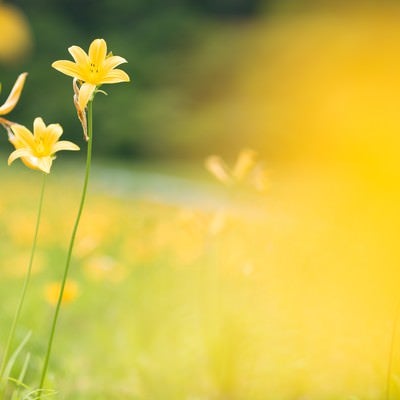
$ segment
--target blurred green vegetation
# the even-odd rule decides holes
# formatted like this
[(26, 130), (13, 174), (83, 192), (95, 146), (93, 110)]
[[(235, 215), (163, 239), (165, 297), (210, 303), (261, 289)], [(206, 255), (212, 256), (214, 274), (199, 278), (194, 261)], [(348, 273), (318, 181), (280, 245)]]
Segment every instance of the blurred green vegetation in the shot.
[(46, 122), (60, 122), (63, 126), (67, 136), (76, 141), (81, 140), (81, 132), (72, 103), (71, 80), (61, 75), (50, 67), (53, 61), (59, 59), (72, 59), (66, 49), (75, 43), (86, 50), (95, 37), (104, 37), (113, 53), (126, 58), (129, 63), (123, 66), (133, 80), (133, 84), (124, 84), (104, 87), (111, 97), (96, 100), (96, 151), (113, 156), (181, 156), (208, 153), (208, 147), (214, 132), (206, 132), (200, 137), (194, 137), (187, 131), (188, 119), (202, 103), (222, 94), (228, 86), (234, 65), (235, 50), (230, 36), (239, 20), (254, 17), (261, 8), (259, 0), (213, 1), (196, 1), (181, 0), (166, 2), (160, 0), (148, 1), (130, 0), (108, 1), (63, 1), (39, 0), (29, 3), (14, 1), (7, 2), (18, 6), (28, 19), (34, 40), (33, 50), (30, 55), (11, 65), (0, 65), (0, 74), (4, 90), (3, 97), (19, 73), (27, 70), (30, 74), (20, 104), (12, 115), (12, 119), (29, 126), (36, 116), (42, 116)]
[[(14, 120), (29, 126), (36, 116), (42, 116), (47, 123), (58, 122), (63, 125), (66, 137), (83, 145), (81, 129), (72, 104), (71, 80), (51, 68), (51, 63), (58, 59), (72, 59), (66, 49), (74, 44), (86, 49), (95, 37), (104, 37), (113, 53), (125, 57), (129, 62), (121, 67), (131, 76), (133, 82), (103, 87), (109, 94), (108, 98), (98, 96), (95, 106), (95, 152), (105, 156), (129, 158), (202, 158), (214, 152), (234, 156), (243, 146), (253, 147), (270, 157), (278, 152), (273, 144), (290, 132), (285, 123), (294, 111), (290, 100), (296, 96), (296, 81), (304, 81), (301, 62), (310, 69), (317, 52), (328, 52), (330, 37), (325, 38), (326, 27), (331, 27), (335, 38), (335, 27), (343, 23), (351, 36), (352, 29), (348, 20), (336, 25), (325, 19), (308, 20), (302, 11), (321, 8), (384, 6), (397, 1), (361, 1), (295, 0), (178, 0), (165, 2), (160, 0), (130, 0), (66, 1), (39, 0), (27, 3), (20, 0), (8, 0), (4, 4), (12, 4), (19, 8), (27, 18), (32, 33), (33, 45), (31, 53), (13, 64), (0, 64), (0, 79), (3, 85), (2, 99), (19, 73), (26, 70), (30, 73), (21, 101), (10, 117)], [(289, 58), (296, 57), (297, 48), (304, 46), (311, 51), (304, 52), (300, 60)], [(295, 14), (295, 19), (286, 21), (272, 16)], [(312, 48), (313, 38), (321, 38), (321, 47)], [(309, 37), (297, 34), (305, 29), (311, 33)], [(296, 136), (296, 124), (291, 128)], [(287, 149), (287, 139), (283, 146)], [(281, 101), (283, 109), (278, 108)]]

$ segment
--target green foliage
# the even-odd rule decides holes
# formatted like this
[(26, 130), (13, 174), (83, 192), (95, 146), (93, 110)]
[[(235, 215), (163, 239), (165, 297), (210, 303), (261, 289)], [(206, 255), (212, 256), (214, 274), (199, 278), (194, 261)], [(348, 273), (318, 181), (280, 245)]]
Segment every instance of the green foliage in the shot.
[[(226, 49), (221, 48), (220, 54), (208, 53), (202, 54), (202, 50), (218, 39), (222, 20), (215, 19), (214, 15), (247, 15), (256, 11), (256, 1), (217, 2), (178, 0), (166, 2), (160, 0), (146, 1), (121, 0), (117, 1), (64, 1), (39, 0), (28, 7), (21, 2), (20, 7), (29, 19), (34, 40), (34, 50), (24, 61), (14, 65), (0, 66), (0, 75), (4, 88), (9, 88), (19, 72), (28, 71), (29, 77), (20, 103), (12, 114), (12, 119), (29, 126), (36, 116), (42, 116), (46, 122), (61, 122), (67, 138), (80, 142), (82, 135), (72, 102), (71, 80), (49, 67), (54, 60), (71, 58), (66, 48), (75, 43), (85, 49), (95, 37), (104, 37), (113, 53), (125, 57), (129, 62), (121, 67), (131, 76), (133, 83), (116, 85), (102, 88), (109, 93), (109, 97), (96, 100), (95, 108), (96, 122), (96, 151), (108, 155), (129, 157), (134, 156), (178, 156), (203, 155), (208, 153), (208, 132), (189, 129), (196, 121), (192, 115), (193, 108), (210, 100), (207, 91), (223, 90), (229, 72), (224, 65), (230, 63)], [(217, 84), (213, 79), (216, 73), (223, 81)]]

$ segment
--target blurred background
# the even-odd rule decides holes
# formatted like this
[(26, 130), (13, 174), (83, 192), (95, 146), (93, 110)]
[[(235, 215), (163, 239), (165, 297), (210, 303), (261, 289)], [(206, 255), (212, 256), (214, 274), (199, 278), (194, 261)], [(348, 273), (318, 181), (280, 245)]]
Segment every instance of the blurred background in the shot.
[[(77, 44), (86, 50), (95, 37), (105, 38), (111, 51), (129, 60), (121, 66), (134, 82), (102, 87), (109, 95), (96, 97), (94, 159), (91, 189), (76, 252), (74, 279), (80, 284), (80, 298), (66, 309), (53, 367), (68, 399), (234, 400), (381, 399), (384, 393), (391, 335), (400, 282), (398, 234), (400, 119), (400, 2), (395, 0), (98, 0), (0, 1), (0, 56), (1, 104), (21, 71), (30, 72), (22, 96), (10, 119), (31, 126), (36, 115), (63, 125), (66, 138), (86, 147), (73, 106), (71, 80), (51, 68), (52, 61), (71, 58), (66, 48)], [(80, 188), (83, 153), (59, 155), (51, 181), (32, 298), (27, 310), (27, 325), (36, 328), (34, 365), (39, 365), (48, 316), (38, 315), (43, 284), (58, 278)], [(12, 315), (13, 289), (20, 286), (20, 268), (29, 251), (39, 182), (23, 166), (7, 169), (5, 158), (10, 147), (4, 134), (0, 139), (4, 157), (0, 206), (0, 264), (6, 286), (0, 316), (4, 325)], [(252, 148), (258, 156), (247, 151), (246, 174), (262, 159), (264, 190), (254, 183), (242, 188), (223, 184), (234, 169), (235, 161), (242, 148)], [(213, 177), (204, 167), (204, 159), (211, 154), (221, 155), (212, 163)], [(80, 341), (71, 342), (72, 327), (80, 329)], [(112, 360), (105, 366), (103, 353), (112, 354)], [(400, 394), (398, 380), (392, 387)]]
[(15, 119), (27, 124), (40, 114), (47, 121), (60, 121), (69, 137), (77, 141), (80, 137), (80, 129), (68, 100), (71, 96), (70, 81), (49, 66), (56, 59), (71, 59), (67, 49), (72, 43), (86, 49), (95, 37), (104, 37), (113, 52), (124, 56), (130, 62), (122, 67), (132, 76), (133, 84), (123, 84), (106, 87), (113, 100), (102, 98), (96, 102), (96, 152), (107, 157), (134, 159), (141, 158), (202, 158), (212, 152), (233, 156), (244, 146), (254, 147), (271, 159), (291, 158), (308, 152), (307, 157), (326, 157), (333, 147), (340, 157), (353, 158), (354, 153), (373, 158), (377, 152), (374, 133), (376, 129), (385, 127), (386, 135), (398, 127), (393, 115), (398, 110), (393, 100), (398, 88), (398, 1), (375, 1), (272, 0), (130, 1), (45, 1), (26, 2), (9, 0), (1, 3), (0, 72), (4, 90), (3, 97), (20, 71), (29, 71), (30, 75), (20, 104), (13, 115)]

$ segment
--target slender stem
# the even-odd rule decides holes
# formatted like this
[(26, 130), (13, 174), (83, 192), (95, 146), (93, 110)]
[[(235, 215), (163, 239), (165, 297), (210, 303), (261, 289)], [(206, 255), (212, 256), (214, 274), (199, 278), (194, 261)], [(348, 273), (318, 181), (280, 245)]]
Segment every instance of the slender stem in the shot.
[(400, 314), (400, 301), (397, 305), (395, 313), (395, 317), (392, 328), (391, 340), (390, 345), (388, 365), (387, 373), (386, 386), (386, 393), (385, 398), (386, 400), (390, 400), (391, 383), (393, 366), (395, 346), (395, 342), (397, 331), (397, 327), (399, 322)]
[(92, 147), (92, 102), (91, 100), (88, 104), (88, 141), (86, 165), (86, 169), (82, 192), (79, 208), (71, 236), (67, 256), (64, 272), (61, 283), (60, 291), (53, 318), (47, 349), (45, 356), (39, 387), (38, 400), (40, 400), (44, 385), (51, 353), (57, 323), (60, 310), (65, 287), (69, 271), (72, 252), (78, 228), (85, 202), (90, 172)]
[(38, 234), (41, 218), (44, 194), (45, 190), (46, 178), (47, 173), (43, 173), (43, 178), (38, 209), (33, 241), (29, 262), (20, 298), (18, 306), (9, 332), (7, 341), (2, 361), (0, 368), (0, 385), (3, 385), (3, 377), (8, 360), (9, 355), (14, 337), (17, 324), (18, 324), (25, 299), (31, 276), (32, 269), (37, 242)]

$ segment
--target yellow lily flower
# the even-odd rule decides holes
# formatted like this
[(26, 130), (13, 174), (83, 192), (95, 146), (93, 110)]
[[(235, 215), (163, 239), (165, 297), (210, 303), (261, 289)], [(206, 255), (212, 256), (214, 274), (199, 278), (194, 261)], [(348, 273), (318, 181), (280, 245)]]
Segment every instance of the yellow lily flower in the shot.
[(257, 191), (265, 191), (269, 185), (268, 172), (261, 163), (257, 162), (257, 153), (251, 149), (243, 149), (239, 154), (236, 162), (232, 168), (228, 167), (221, 157), (214, 155), (207, 157), (205, 164), (206, 169), (220, 181), (227, 186), (239, 185), (246, 182), (251, 184)]
[(18, 77), (7, 99), (4, 104), (0, 106), (0, 124), (7, 125), (11, 125), (10, 121), (6, 120), (6, 119), (1, 117), (1, 116), (9, 114), (15, 107), (18, 102), (28, 73), (21, 73)]
[(8, 165), (20, 157), (22, 161), (27, 167), (36, 170), (40, 170), (46, 173), (50, 172), (52, 162), (55, 158), (54, 154), (61, 150), (79, 150), (79, 147), (70, 141), (58, 141), (63, 132), (61, 125), (57, 124), (49, 124), (47, 127), (41, 117), (34, 120), (33, 128), (34, 134), (24, 126), (17, 124), (12, 124), (9, 139), (16, 149), (10, 155), (8, 159)]
[(69, 53), (71, 54), (75, 62), (64, 60), (56, 61), (52, 63), (52, 67), (61, 72), (67, 75), (77, 79), (82, 83), (79, 92), (77, 102), (81, 110), (84, 110), (87, 104), (92, 98), (95, 91), (100, 85), (105, 84), (117, 83), (130, 81), (129, 76), (123, 71), (115, 68), (119, 65), (128, 61), (120, 56), (115, 56), (111, 54), (107, 54), (107, 45), (104, 39), (96, 39), (90, 44), (88, 54), (84, 50), (78, 46), (72, 46), (68, 48)]

